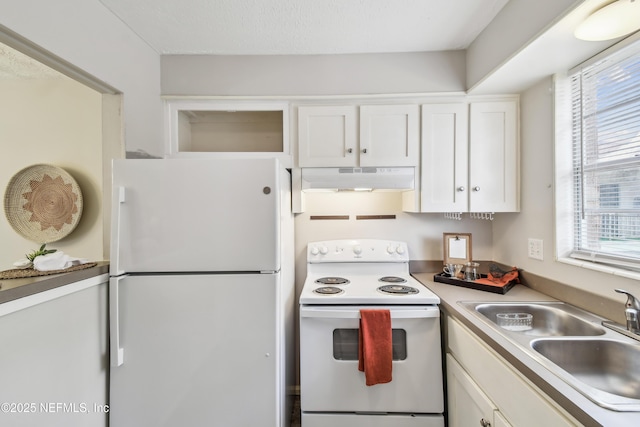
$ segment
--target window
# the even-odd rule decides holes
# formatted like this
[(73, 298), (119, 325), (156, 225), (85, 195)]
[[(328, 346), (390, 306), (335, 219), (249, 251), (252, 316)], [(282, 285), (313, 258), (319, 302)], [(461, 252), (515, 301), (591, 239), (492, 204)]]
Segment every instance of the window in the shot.
[[(357, 361), (359, 357), (359, 329), (335, 329), (333, 332), (333, 355), (335, 360)], [(406, 360), (407, 356), (407, 348), (406, 331), (402, 329), (392, 329), (392, 361)]]
[(570, 94), (572, 152), (571, 157), (571, 215), (564, 218), (573, 224), (569, 231), (572, 235), (571, 247), (567, 256), (632, 269), (640, 269), (640, 144), (640, 41), (635, 43), (586, 66), (569, 76)]

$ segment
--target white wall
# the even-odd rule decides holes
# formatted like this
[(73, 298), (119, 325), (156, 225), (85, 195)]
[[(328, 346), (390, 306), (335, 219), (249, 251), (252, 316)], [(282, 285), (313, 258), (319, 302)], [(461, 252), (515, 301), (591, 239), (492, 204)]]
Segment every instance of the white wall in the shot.
[[(614, 288), (622, 288), (640, 295), (640, 281), (634, 280), (560, 263), (555, 260), (554, 225), (554, 147), (552, 78), (548, 77), (521, 94), (521, 212), (517, 214), (500, 215), (494, 222), (493, 232), (494, 258), (502, 262), (517, 266), (532, 273), (558, 281), (602, 296), (609, 299), (626, 300), (614, 292)], [(527, 257), (527, 241), (528, 237), (544, 239), (544, 261), (539, 261)]]
[[(296, 275), (296, 283), (299, 293), (306, 275), (306, 247), (309, 242), (335, 239), (370, 238), (407, 241), (409, 248), (409, 255), (412, 260), (443, 260), (443, 232), (472, 233), (472, 257), (478, 260), (491, 260), (493, 254), (491, 228), (491, 222), (483, 220), (472, 220), (467, 218), (460, 221), (444, 219), (443, 214), (405, 213), (401, 211), (401, 193), (385, 192), (371, 193), (308, 193), (305, 198), (306, 209), (304, 213), (296, 215), (295, 221)], [(396, 219), (364, 220), (356, 220), (356, 215), (396, 215)], [(312, 220), (311, 216), (323, 215), (349, 215), (349, 220)]]
[(161, 60), (162, 66), (162, 95), (256, 96), (327, 95), (351, 95), (450, 92), (465, 90), (465, 51), (449, 51), (444, 52), (430, 52), (367, 54), (280, 56), (260, 55), (219, 56), (203, 55), (163, 55)]
[(160, 98), (160, 56), (109, 11), (97, 0), (67, 0), (63, 1), (37, 0), (0, 0), (0, 24), (19, 35), (113, 87), (124, 94), (124, 124), (125, 142), (127, 151), (143, 150), (160, 157), (164, 150), (162, 135), (162, 104)]
[[(50, 164), (63, 168), (74, 177), (81, 189), (83, 197), (83, 213), (75, 230), (65, 238), (57, 242), (50, 243), (47, 247), (61, 250), (70, 255), (86, 258), (92, 261), (103, 261), (103, 225), (102, 202), (103, 181), (102, 172), (102, 137), (101, 133), (102, 95), (66, 77), (56, 79), (24, 80), (0, 80), (0, 145), (2, 152), (0, 159), (0, 188), (5, 189), (12, 176), (25, 167), (40, 163)], [(0, 269), (12, 269), (12, 263), (38, 247), (41, 242), (32, 242), (15, 232), (3, 215), (0, 225), (0, 261)]]
[(513, 0), (508, 2), (489, 25), (481, 33), (467, 49), (466, 56), (467, 70), (466, 87), (471, 88), (481, 82), (485, 77), (510, 59), (521, 49), (541, 34), (541, 32), (585, 0), (552, 0), (518, 1)]

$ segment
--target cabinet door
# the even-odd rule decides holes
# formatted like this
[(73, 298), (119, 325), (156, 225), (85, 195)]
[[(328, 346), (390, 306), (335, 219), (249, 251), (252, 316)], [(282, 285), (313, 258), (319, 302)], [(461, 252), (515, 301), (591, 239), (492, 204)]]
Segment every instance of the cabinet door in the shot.
[[(5, 303), (0, 304), (0, 340), (2, 347), (0, 354), (1, 401), (0, 426), (26, 426), (107, 427), (108, 423), (109, 402), (107, 393), (108, 385), (108, 364), (107, 307), (107, 283), (97, 284), (98, 278), (94, 277)], [(12, 308), (21, 305), (25, 307), (12, 312)]]
[(360, 166), (419, 166), (419, 105), (367, 105), (360, 107)]
[(500, 102), (475, 102), (470, 104), (470, 150), (469, 163), (470, 177), (469, 184), (471, 192), (469, 196), (471, 212), (519, 212), (519, 157), (517, 111), (517, 101)]
[[(561, 426), (577, 426), (581, 425), (540, 390), (532, 386), (516, 369), (490, 348), (468, 329), (456, 320), (448, 317), (446, 322), (447, 344), (451, 354), (473, 381), (494, 403), (501, 413), (510, 420), (511, 424), (518, 427)], [(477, 422), (468, 425), (478, 425)]]
[(493, 426), (494, 414), (497, 408), (478, 386), (449, 353), (446, 356), (447, 378), (448, 410), (448, 427)]
[(357, 106), (299, 106), (298, 111), (298, 133), (299, 167), (328, 167), (357, 166), (358, 151), (357, 146)]
[(499, 411), (495, 411), (494, 414), (494, 422), (493, 427), (513, 427)]
[(422, 106), (422, 146), (421, 212), (468, 212), (468, 109), (466, 103), (451, 103), (449, 104), (431, 104)]

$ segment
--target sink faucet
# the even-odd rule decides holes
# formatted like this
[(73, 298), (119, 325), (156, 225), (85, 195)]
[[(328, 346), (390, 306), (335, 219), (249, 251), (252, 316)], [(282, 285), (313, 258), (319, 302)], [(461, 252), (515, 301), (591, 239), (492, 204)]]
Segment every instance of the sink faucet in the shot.
[(615, 289), (616, 292), (624, 294), (628, 297), (627, 301), (625, 304), (625, 314), (627, 326), (627, 330), (635, 334), (640, 334), (640, 301), (633, 295), (627, 291), (620, 289)]

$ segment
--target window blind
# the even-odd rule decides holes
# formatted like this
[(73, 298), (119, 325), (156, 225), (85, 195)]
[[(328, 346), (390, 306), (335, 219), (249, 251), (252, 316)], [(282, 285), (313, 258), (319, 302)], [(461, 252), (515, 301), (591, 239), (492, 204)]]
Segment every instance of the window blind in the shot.
[(573, 248), (572, 257), (632, 268), (640, 268), (640, 41), (582, 69), (571, 76), (571, 91), (573, 162)]

